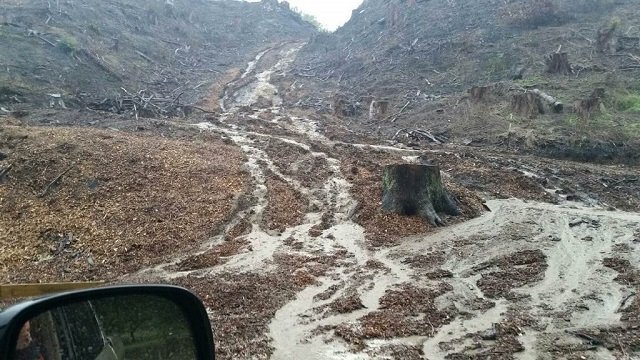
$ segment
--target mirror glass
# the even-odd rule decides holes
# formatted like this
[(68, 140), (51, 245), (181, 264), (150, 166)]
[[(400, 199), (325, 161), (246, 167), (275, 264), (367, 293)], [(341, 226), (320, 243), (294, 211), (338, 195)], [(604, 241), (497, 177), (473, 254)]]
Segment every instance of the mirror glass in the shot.
[(196, 359), (196, 351), (189, 321), (177, 304), (162, 297), (150, 295), (135, 295), (104, 298), (70, 304), (49, 310), (27, 321), (22, 327), (16, 345), (14, 360), (94, 360), (129, 359), (133, 360), (186, 359)]

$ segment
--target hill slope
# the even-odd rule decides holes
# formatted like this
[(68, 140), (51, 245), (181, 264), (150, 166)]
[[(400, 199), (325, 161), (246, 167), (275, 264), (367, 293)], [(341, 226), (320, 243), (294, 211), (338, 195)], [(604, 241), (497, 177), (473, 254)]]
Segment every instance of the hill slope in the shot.
[[(354, 12), (351, 20), (334, 34), (319, 34), (302, 51), (297, 63), (299, 83), (314, 83), (305, 88), (320, 87), (345, 99), (350, 105), (350, 111), (341, 115), (354, 119), (353, 126), (362, 129), (378, 128), (381, 135), (390, 138), (402, 128), (430, 130), (459, 143), (491, 144), (553, 156), (585, 160), (638, 159), (636, 148), (640, 127), (637, 120), (640, 96), (640, 30), (635, 1), (582, 0), (578, 1), (545, 0), (505, 1), (492, 0), (464, 1), (431, 0), (423, 1), (368, 0)], [(562, 114), (556, 114), (546, 108), (546, 114), (530, 117), (515, 111), (511, 104), (512, 96), (536, 88), (553, 96), (566, 105)], [(567, 53), (572, 71), (566, 75), (546, 73), (545, 57), (557, 51)], [(606, 88), (598, 107), (585, 116), (573, 111), (574, 102), (588, 99), (597, 88)], [(391, 101), (387, 117), (369, 122), (369, 104), (372, 99)], [(473, 86), (490, 86), (490, 93), (479, 102), (467, 93)], [(610, 41), (598, 49), (598, 33), (613, 29)], [(324, 97), (325, 109), (334, 100)], [(323, 97), (313, 92), (305, 95)]]
[(309, 37), (315, 30), (312, 25), (305, 22), (295, 13), (274, 1), (251, 3), (231, 1), (185, 0), (170, 1), (97, 0), (46, 2), (35, 0), (11, 0), (0, 3), (0, 67), (5, 70), (0, 73), (0, 103), (15, 110), (23, 102), (62, 106), (57, 100), (46, 94), (61, 94), (65, 106), (99, 101), (122, 93), (121, 86), (133, 94), (144, 89), (146, 95), (174, 99), (183, 92), (182, 102), (191, 103), (217, 79), (235, 64), (244, 61), (269, 44)]

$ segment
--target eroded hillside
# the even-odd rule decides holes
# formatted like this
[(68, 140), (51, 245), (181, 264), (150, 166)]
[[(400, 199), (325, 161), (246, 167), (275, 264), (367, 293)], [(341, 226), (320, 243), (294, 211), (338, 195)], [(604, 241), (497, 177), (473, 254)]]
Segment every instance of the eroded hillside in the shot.
[[(508, 2), (495, 0), (465, 1), (416, 1), (370, 0), (354, 11), (351, 20), (334, 34), (316, 35), (303, 50), (296, 64), (299, 84), (304, 95), (290, 100), (310, 108), (341, 113), (358, 130), (376, 129), (384, 138), (425, 146), (435, 141), (416, 132), (406, 137), (406, 132), (425, 130), (446, 141), (469, 145), (497, 146), (504, 150), (586, 161), (637, 161), (637, 141), (640, 129), (637, 120), (640, 95), (640, 32), (635, 1), (605, 1), (591, 0), (573, 1), (533, 0)], [(564, 109), (559, 113), (540, 105), (541, 109), (523, 109), (514, 103), (514, 97), (534, 89), (547, 93), (563, 103)], [(556, 52), (567, 54), (571, 70), (561, 74), (548, 73), (545, 58)], [(389, 109), (381, 116), (369, 118), (371, 100), (389, 102)], [(593, 101), (587, 109), (577, 101)], [(323, 93), (312, 89), (332, 89)], [(593, 93), (598, 89), (604, 89), (604, 93)]]
[(96, 104), (126, 94), (121, 87), (134, 94), (144, 89), (144, 96), (180, 101), (184, 104), (192, 104), (214, 84), (216, 79), (223, 79), (236, 63), (246, 61), (261, 49), (271, 44), (308, 37), (316, 30), (287, 7), (274, 1), (264, 1), (256, 3), (199, 0), (179, 1), (142, 0), (74, 1), (66, 0), (51, 2), (35, 0), (11, 0), (0, 3), (0, 88), (0, 104), (10, 110), (19, 110), (27, 103), (58, 107), (89, 107), (110, 109)]
[[(570, 129), (563, 122), (575, 113), (539, 114), (533, 119), (511, 115), (511, 103), (501, 98), (536, 87), (558, 96), (589, 89), (603, 78), (619, 79), (604, 88), (609, 95), (635, 80), (633, 71), (584, 69), (562, 76), (540, 74), (539, 59), (559, 49), (542, 41), (540, 54), (531, 52), (524, 79), (499, 81), (507, 75), (485, 74), (481, 62), (499, 45), (505, 54), (525, 48), (523, 36), (565, 39), (564, 49), (582, 44), (565, 30), (581, 21), (595, 29), (611, 20), (593, 10), (577, 12), (567, 21), (568, 2), (546, 24), (505, 24), (500, 9), (525, 2), (457, 1), (368, 1), (354, 13), (354, 20), (336, 34), (306, 39), (290, 16), (263, 19), (280, 33), (259, 45), (266, 35), (247, 30), (249, 48), (221, 48), (221, 54), (235, 53), (225, 72), (197, 72), (194, 67), (175, 64), (175, 49), (166, 60), (169, 73), (196, 77), (182, 91), (201, 111), (165, 113), (130, 107), (120, 113), (78, 105), (62, 110), (56, 96), (53, 108), (3, 97), (0, 131), (0, 282), (104, 280), (110, 283), (167, 283), (185, 286), (197, 293), (206, 305), (215, 336), (217, 359), (634, 359), (640, 352), (640, 250), (640, 170), (636, 164), (578, 162), (516, 152), (545, 149), (544, 141), (575, 139), (579, 131), (592, 131), (603, 119), (597, 116)], [(444, 184), (461, 210), (458, 216), (443, 215), (444, 227), (434, 227), (423, 218), (386, 213), (381, 206), (383, 170), (386, 164), (439, 164)], [(446, 45), (431, 50), (442, 62), (426, 57), (431, 41), (415, 42), (421, 64), (413, 70), (410, 50), (386, 47), (388, 39), (408, 35), (413, 31), (428, 39), (478, 33), (484, 47), (474, 43), (478, 64)], [(286, 8), (265, 0), (261, 4), (211, 3), (211, 8), (252, 6), (266, 14), (290, 14)], [(390, 99), (388, 114), (372, 120), (368, 118), (370, 100)], [(607, 99), (598, 110), (629, 126), (634, 118), (634, 111), (614, 113)], [(142, 58), (140, 78), (124, 78), (135, 83), (153, 78), (159, 67)], [(488, 84), (489, 96), (472, 103), (466, 89), (475, 84)], [(594, 54), (589, 61), (609, 60), (611, 66), (624, 66), (628, 56)], [(606, 9), (634, 11), (629, 2), (602, 2)], [(423, 137), (388, 140), (404, 128)], [(136, 104), (165, 106), (145, 93)], [(51, 46), (37, 36), (27, 49)], [(487, 33), (489, 19), (497, 24), (495, 39)], [(417, 26), (401, 25), (402, 13)], [(215, 30), (211, 36), (243, 36)], [(387, 18), (385, 11), (396, 7), (398, 16)], [(325, 53), (315, 51), (323, 40), (328, 46)], [(621, 13), (620, 22), (635, 21), (630, 15)], [(85, 82), (87, 73), (69, 73)], [(25, 82), (38, 80), (24, 72)], [(337, 65), (327, 61), (344, 55)]]

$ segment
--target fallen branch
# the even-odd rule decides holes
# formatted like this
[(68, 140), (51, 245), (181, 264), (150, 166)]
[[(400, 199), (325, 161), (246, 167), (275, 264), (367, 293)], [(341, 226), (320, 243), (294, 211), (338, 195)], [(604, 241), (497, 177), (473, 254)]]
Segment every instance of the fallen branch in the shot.
[(151, 63), (155, 63), (152, 59), (140, 51), (139, 50), (135, 50), (136, 53), (144, 59)]
[(1, 170), (0, 171), (0, 180), (2, 180), (8, 173), (12, 168), (14, 166), (11, 164), (10, 163), (7, 167)]
[(98, 110), (119, 113), (128, 112), (132, 111), (135, 116), (152, 117), (169, 117), (182, 115), (184, 108), (194, 106), (184, 105), (180, 105), (180, 97), (184, 94), (181, 93), (174, 97), (159, 97), (155, 94), (148, 94), (146, 90), (141, 90), (136, 93), (132, 93), (121, 87), (123, 94), (119, 95), (114, 98), (108, 98), (101, 101), (87, 104), (87, 107), (93, 110)]
[(73, 56), (77, 58), (77, 55), (81, 55), (85, 57), (96, 65), (101, 69), (119, 81), (123, 80), (119, 75), (112, 70), (97, 56), (93, 54), (87, 49), (81, 49)]
[(60, 181), (62, 177), (68, 173), (75, 165), (75, 163), (73, 163), (73, 164), (60, 174), (52, 181), (48, 184), (46, 188), (36, 197), (41, 198), (47, 195), (51, 188), (53, 186)]
[(192, 105), (187, 105), (184, 107), (195, 109), (200, 111), (204, 113), (211, 114), (218, 114), (218, 112), (206, 110), (200, 107)]
[(54, 43), (39, 35), (37, 35), (38, 38), (43, 41), (47, 43), (53, 47), (56, 47), (56, 43), (55, 45)]
[(397, 139), (400, 134), (404, 133), (406, 137), (416, 141), (426, 140), (431, 143), (438, 145), (445, 143), (448, 139), (442, 136), (435, 135), (429, 131), (421, 129), (415, 129), (410, 131), (404, 128), (397, 131), (396, 134), (392, 137), (392, 141), (393, 140)]
[(412, 101), (407, 101), (407, 103), (401, 108), (399, 112), (395, 114), (390, 117), (392, 123), (396, 121), (399, 117), (409, 105), (411, 102)]
[(615, 312), (617, 313), (621, 312), (626, 306), (627, 302), (631, 299), (637, 295), (637, 293), (633, 292), (627, 296), (622, 300), (620, 305), (617, 311)]

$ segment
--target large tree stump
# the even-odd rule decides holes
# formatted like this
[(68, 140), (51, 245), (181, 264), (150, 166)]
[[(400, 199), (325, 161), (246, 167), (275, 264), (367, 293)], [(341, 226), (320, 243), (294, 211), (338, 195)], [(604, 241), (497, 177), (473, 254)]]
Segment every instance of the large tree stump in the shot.
[(383, 190), (382, 207), (384, 211), (390, 212), (402, 215), (417, 215), (426, 219), (430, 224), (437, 226), (445, 224), (437, 213), (444, 213), (450, 215), (459, 215), (460, 211), (443, 185), (439, 167), (435, 165), (405, 164), (386, 165), (383, 174)]
[(546, 73), (567, 75), (573, 73), (573, 71), (568, 59), (568, 54), (563, 52), (558, 52), (548, 55), (545, 59), (546, 69)]
[(537, 117), (537, 115), (544, 113), (544, 106), (540, 98), (535, 94), (531, 92), (526, 92), (512, 95), (511, 106), (513, 113), (524, 117), (533, 118)]
[(340, 95), (334, 96), (332, 107), (334, 115), (340, 117), (350, 117), (358, 115), (358, 110), (356, 106), (350, 102), (344, 97)]

